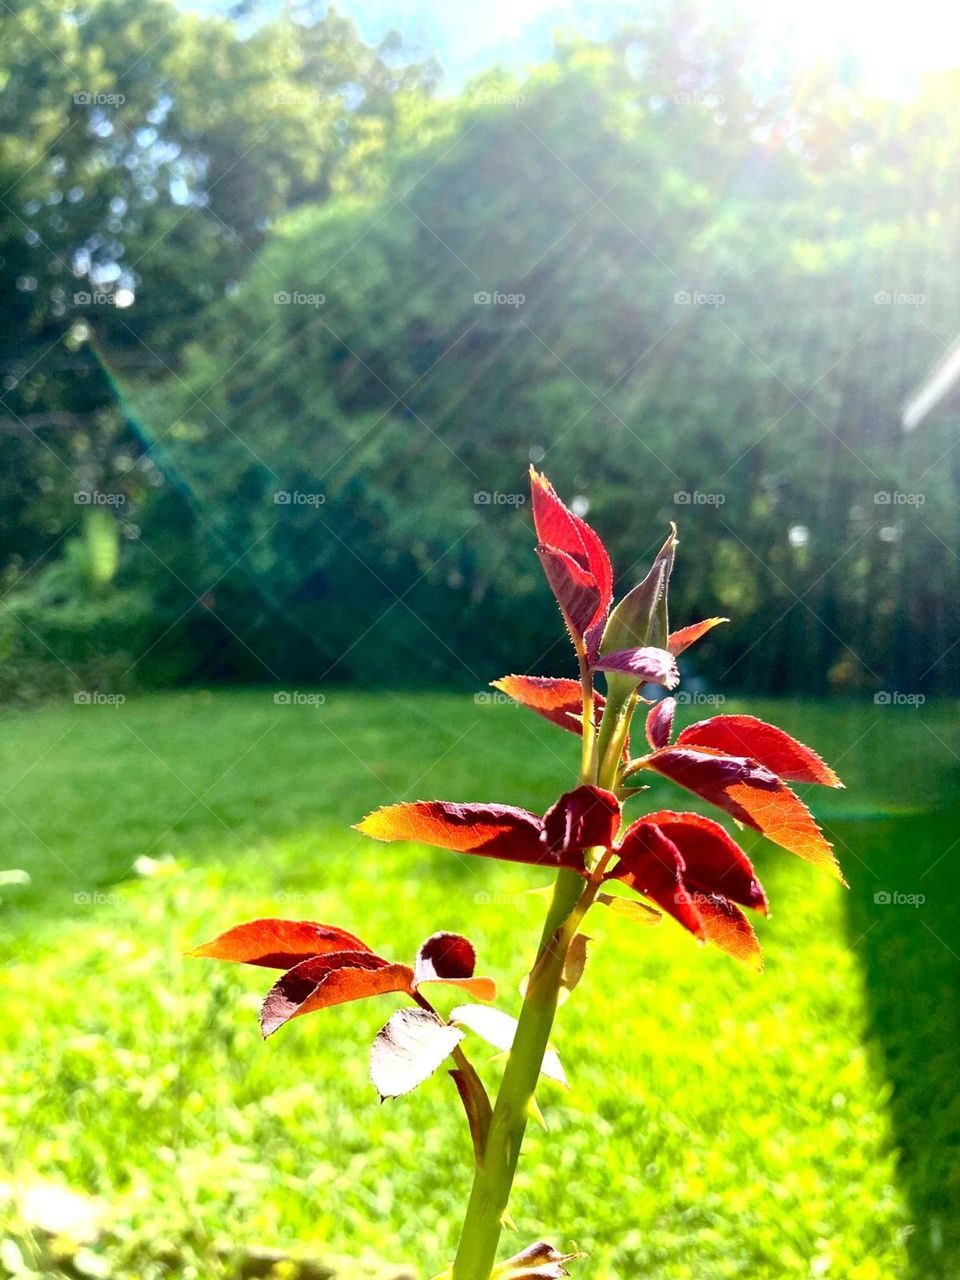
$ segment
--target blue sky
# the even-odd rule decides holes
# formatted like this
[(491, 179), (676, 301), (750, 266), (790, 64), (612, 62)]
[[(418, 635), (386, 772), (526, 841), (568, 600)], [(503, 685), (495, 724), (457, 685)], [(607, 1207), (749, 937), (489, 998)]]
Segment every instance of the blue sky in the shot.
[[(409, 45), (438, 55), (448, 75), (448, 87), (456, 88), (471, 76), (497, 62), (518, 68), (545, 60), (551, 52), (553, 31), (575, 29), (587, 35), (602, 36), (618, 25), (619, 19), (644, 12), (645, 5), (627, 0), (340, 0), (336, 8), (354, 18), (367, 39), (374, 40), (392, 28), (400, 30)], [(877, 0), (804, 0), (797, 4), (781, 0), (744, 0), (746, 9), (755, 15), (756, 27), (773, 52), (788, 47), (800, 58), (815, 62), (839, 48), (863, 68), (876, 89), (897, 93), (920, 72), (960, 66), (960, 6), (939, 0), (913, 0), (909, 7), (877, 4)], [(226, 11), (226, 0), (179, 0), (184, 7), (197, 12)]]
[(367, 37), (380, 36), (394, 26), (407, 38), (435, 51), (454, 84), (496, 63), (520, 66), (545, 61), (552, 51), (552, 32), (574, 28), (588, 35), (603, 36), (616, 27), (618, 19), (638, 10), (636, 5), (599, 0), (350, 0), (337, 6), (354, 17)]
[[(355, 20), (366, 39), (373, 41), (394, 29), (400, 31), (409, 45), (438, 55), (453, 89), (475, 74), (497, 63), (520, 67), (544, 61), (551, 55), (553, 30), (577, 30), (587, 35), (602, 37), (617, 27), (619, 20), (637, 11), (637, 4), (622, 0), (339, 0), (335, 7)], [(199, 13), (227, 12), (230, 0), (179, 0), (182, 8)], [(275, 8), (275, 0), (263, 0), (261, 12)]]

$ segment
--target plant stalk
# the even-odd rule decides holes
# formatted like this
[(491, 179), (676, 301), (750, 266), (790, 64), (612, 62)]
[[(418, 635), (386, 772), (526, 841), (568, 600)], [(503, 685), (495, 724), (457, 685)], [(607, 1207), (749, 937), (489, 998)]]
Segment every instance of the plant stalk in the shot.
[[(565, 962), (569, 947), (600, 886), (600, 871), (585, 885), (583, 877), (570, 869), (559, 870), (541, 938), (537, 959), (531, 972), (515, 1036), (496, 1099), (482, 1163), (476, 1172), (452, 1273), (452, 1280), (490, 1280), (526, 1127), (558, 1003)], [(615, 788), (620, 754), (616, 751), (601, 777), (597, 778), (597, 740), (593, 722), (593, 697), (590, 673), (583, 654), (579, 654), (584, 697), (583, 752), (580, 781)], [(603, 861), (606, 850), (594, 850), (585, 854), (587, 867)]]
[(495, 1104), (482, 1166), (477, 1169), (452, 1274), (454, 1280), (489, 1280), (493, 1268), (524, 1133), (554, 1018), (567, 951), (584, 912), (579, 905), (585, 896), (583, 877), (566, 869), (559, 871), (545, 925), (540, 953), (532, 971), (512, 1047)]

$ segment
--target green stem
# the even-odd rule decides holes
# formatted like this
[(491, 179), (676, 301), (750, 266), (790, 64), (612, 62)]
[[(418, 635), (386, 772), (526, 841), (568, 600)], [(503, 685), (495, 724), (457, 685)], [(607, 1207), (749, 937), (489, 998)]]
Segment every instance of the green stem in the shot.
[[(476, 1172), (452, 1273), (452, 1280), (490, 1280), (526, 1127), (556, 1011), (567, 952), (585, 914), (593, 902), (600, 885), (600, 871), (585, 885), (582, 875), (563, 868), (558, 873), (537, 956), (529, 981), (511, 1050), (494, 1107), (481, 1167)], [(613, 755), (612, 763), (597, 779), (597, 749), (593, 726), (591, 677), (585, 663), (581, 658), (584, 699), (584, 748), (580, 783), (594, 782), (612, 789), (617, 783), (619, 752)], [(586, 858), (588, 868), (598, 862), (602, 870), (607, 850), (588, 851)], [(604, 742), (604, 728), (609, 736), (612, 726), (601, 725), (600, 740)]]
[(585, 909), (578, 906), (586, 896), (582, 877), (568, 870), (559, 871), (544, 929), (540, 953), (531, 973), (517, 1029), (494, 1108), (482, 1166), (476, 1173), (453, 1270), (453, 1280), (490, 1280), (525, 1129), (556, 1011), (566, 952)]
[(599, 747), (600, 769), (601, 775), (609, 780), (616, 779), (620, 762), (637, 702), (637, 695), (635, 690), (623, 705), (622, 709)]
[(595, 699), (593, 690), (592, 675), (587, 658), (586, 649), (581, 645), (577, 645), (577, 651), (582, 693), (582, 747), (580, 777), (580, 783), (592, 783), (596, 777), (598, 765), (597, 746), (597, 736), (594, 720)]

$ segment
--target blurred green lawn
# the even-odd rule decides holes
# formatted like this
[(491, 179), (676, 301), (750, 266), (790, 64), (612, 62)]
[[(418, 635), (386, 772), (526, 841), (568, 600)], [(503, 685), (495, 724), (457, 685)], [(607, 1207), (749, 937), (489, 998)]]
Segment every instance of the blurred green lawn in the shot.
[[(271, 973), (182, 958), (187, 947), (255, 914), (337, 922), (400, 959), (436, 928), (470, 933), (512, 1012), (545, 906), (538, 872), (411, 846), (375, 845), (348, 828), (367, 810), (398, 798), (495, 799), (545, 808), (574, 775), (577, 741), (520, 710), (453, 695), (377, 695), (331, 690), (321, 706), (275, 705), (271, 691), (141, 697), (120, 707), (72, 706), (0, 718), (2, 867), (29, 870), (33, 884), (2, 890), (2, 1035), (6, 1068), (0, 1081), (0, 1162), (17, 1184), (44, 1177), (106, 1198), (113, 1230), (109, 1276), (220, 1275), (213, 1248), (224, 1243), (305, 1244), (314, 1255), (378, 1255), (428, 1278), (450, 1261), (470, 1176), (470, 1149), (451, 1083), (441, 1072), (413, 1096), (379, 1107), (366, 1073), (369, 1042), (397, 1003), (388, 997), (302, 1019), (262, 1044), (255, 1015)], [(839, 850), (851, 891), (760, 840), (746, 838), (772, 899), (773, 917), (759, 923), (768, 966), (760, 978), (696, 944), (671, 923), (649, 930), (593, 912), (588, 977), (562, 1011), (555, 1039), (574, 1089), (544, 1084), (540, 1098), (550, 1133), (530, 1129), (513, 1205), (521, 1245), (542, 1235), (584, 1248), (583, 1278), (930, 1280), (960, 1276), (957, 893), (956, 778), (960, 728), (955, 706), (765, 703), (750, 705), (817, 747), (847, 779), (848, 791), (811, 796)], [(921, 908), (874, 901), (881, 892), (925, 895)], [(650, 801), (682, 806), (683, 792), (658, 782)], [(172, 860), (147, 877), (131, 871), (141, 856)], [(501, 1068), (475, 1046), (491, 1085)]]

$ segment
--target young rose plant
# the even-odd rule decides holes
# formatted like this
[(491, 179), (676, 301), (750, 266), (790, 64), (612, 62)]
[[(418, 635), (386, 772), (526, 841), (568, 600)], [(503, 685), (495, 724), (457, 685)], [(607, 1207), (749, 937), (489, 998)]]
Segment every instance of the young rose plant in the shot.
[[(712, 618), (671, 632), (668, 623), (668, 590), (677, 542), (673, 526), (646, 577), (613, 607), (613, 574), (606, 548), (591, 527), (563, 504), (546, 478), (531, 469), (532, 507), (538, 541), (536, 549), (574, 646), (580, 679), (508, 675), (493, 685), (523, 706), (583, 739), (579, 779), (542, 816), (514, 806), (431, 801), (396, 804), (379, 809), (357, 825), (376, 840), (419, 842), (454, 851), (548, 868), (556, 872), (551, 901), (517, 1021), (489, 1004), (464, 1003), (444, 1018), (428, 1001), (425, 988), (453, 986), (486, 1003), (497, 998), (492, 980), (475, 976), (475, 950), (466, 937), (436, 932), (422, 944), (412, 965), (387, 959), (340, 927), (267, 918), (232, 928), (193, 954), (283, 970), (262, 1004), (261, 1027), (265, 1037), (295, 1017), (345, 1002), (387, 993), (405, 995), (411, 1004), (393, 1014), (373, 1041), (370, 1074), (381, 1099), (407, 1094), (446, 1061), (467, 1115), (477, 1167), (450, 1280), (549, 1280), (569, 1274), (565, 1264), (577, 1257), (541, 1240), (497, 1266), (496, 1257), (527, 1120), (538, 1113), (534, 1095), (541, 1073), (565, 1084), (562, 1066), (548, 1042), (561, 995), (577, 985), (585, 964), (584, 916), (596, 906), (617, 913), (628, 925), (658, 923), (666, 914), (695, 937), (759, 971), (762, 963), (758, 940), (744, 909), (765, 915), (767, 897), (746, 854), (719, 822), (695, 812), (663, 810), (641, 814), (624, 826), (623, 807), (645, 790), (644, 775), (656, 773), (844, 882), (830, 845), (789, 782), (842, 785), (816, 753), (779, 729), (748, 715), (716, 715), (673, 734), (674, 698), (650, 701), (639, 692), (651, 684), (670, 692), (679, 683), (677, 657), (725, 618)], [(469, 1031), (509, 1054), (493, 1104), (463, 1049)], [(641, 748), (630, 742), (634, 716), (639, 704), (648, 705)], [(605, 695), (594, 688), (598, 671), (604, 677)], [(619, 882), (629, 893), (607, 891)]]

